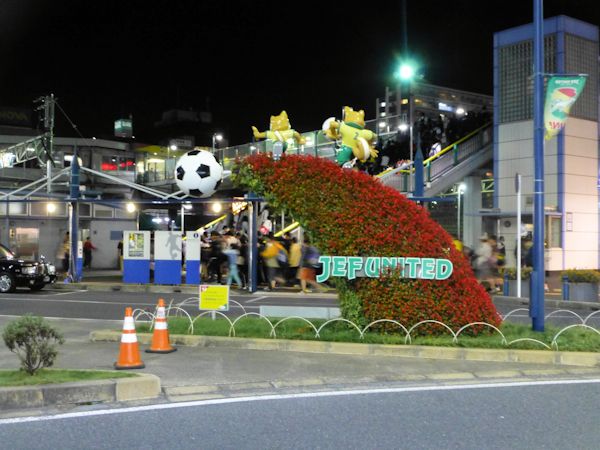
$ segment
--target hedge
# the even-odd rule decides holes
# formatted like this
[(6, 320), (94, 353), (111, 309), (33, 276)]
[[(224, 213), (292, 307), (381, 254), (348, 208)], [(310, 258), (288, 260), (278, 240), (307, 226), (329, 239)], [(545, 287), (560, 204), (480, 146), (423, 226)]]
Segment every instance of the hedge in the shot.
[[(412, 325), (422, 320), (431, 319), (443, 322), (455, 330), (469, 323), (482, 321), (497, 326), (501, 320), (488, 294), (477, 281), (467, 260), (454, 246), (450, 235), (430, 217), (427, 211), (395, 190), (382, 185), (378, 180), (364, 173), (341, 168), (326, 159), (307, 156), (289, 155), (275, 162), (269, 154), (260, 153), (239, 161), (234, 174), (236, 184), (261, 195), (276, 208), (286, 209), (310, 234), (314, 243), (324, 255), (355, 256), (391, 256), (445, 258), (454, 264), (453, 274), (446, 280), (405, 279), (391, 274), (378, 278), (336, 279), (343, 317), (364, 324), (380, 319), (398, 320), (407, 325)], [(428, 327), (426, 333), (441, 332), (441, 327)], [(482, 327), (472, 329), (473, 334), (480, 331)]]

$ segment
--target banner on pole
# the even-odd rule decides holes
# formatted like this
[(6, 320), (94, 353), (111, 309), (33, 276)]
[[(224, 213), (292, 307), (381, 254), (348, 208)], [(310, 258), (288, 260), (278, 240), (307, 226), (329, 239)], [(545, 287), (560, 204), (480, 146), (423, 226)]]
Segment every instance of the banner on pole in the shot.
[(558, 134), (564, 127), (571, 108), (583, 90), (586, 83), (586, 75), (579, 75), (577, 76), (553, 76), (549, 78), (547, 86), (544, 114), (544, 119), (546, 134), (546, 139), (550, 139)]

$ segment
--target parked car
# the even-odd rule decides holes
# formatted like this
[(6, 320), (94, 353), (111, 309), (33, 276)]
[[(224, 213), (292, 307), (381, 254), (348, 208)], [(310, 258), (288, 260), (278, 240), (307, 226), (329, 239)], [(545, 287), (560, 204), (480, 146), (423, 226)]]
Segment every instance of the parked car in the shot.
[(43, 256), (40, 261), (24, 260), (20, 259), (8, 248), (0, 243), (0, 293), (5, 293), (12, 292), (18, 287), (29, 287), (32, 291), (40, 290), (47, 284), (56, 282), (56, 269), (54, 265), (45, 261)]

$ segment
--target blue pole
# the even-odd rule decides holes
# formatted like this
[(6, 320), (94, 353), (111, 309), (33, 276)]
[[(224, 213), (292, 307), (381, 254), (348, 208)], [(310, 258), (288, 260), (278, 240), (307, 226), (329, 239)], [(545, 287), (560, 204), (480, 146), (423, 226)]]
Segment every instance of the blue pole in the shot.
[(421, 151), (420, 146), (418, 146), (416, 151), (414, 163), (415, 177), (415, 182), (413, 194), (414, 197), (424, 197), (424, 163), (423, 155)]
[(562, 299), (567, 301), (570, 300), (569, 280), (567, 275), (563, 275), (562, 278)]
[(544, 155), (543, 92), (544, 88), (543, 79), (544, 65), (543, 67), (544, 55), (543, 12), (543, 0), (534, 0), (534, 95), (533, 116), (534, 122), (534, 222), (533, 245), (533, 265), (534, 271), (532, 279), (530, 305), (530, 315), (532, 319), (532, 330), (537, 331), (544, 331), (544, 284), (545, 278), (544, 255)]
[(77, 267), (78, 253), (78, 209), (79, 187), (79, 182), (80, 170), (78, 160), (77, 151), (75, 151), (71, 163), (70, 194), (71, 201), (70, 232), (71, 241), (70, 246), (70, 261), (69, 274), (72, 281), (80, 281), (80, 274)]

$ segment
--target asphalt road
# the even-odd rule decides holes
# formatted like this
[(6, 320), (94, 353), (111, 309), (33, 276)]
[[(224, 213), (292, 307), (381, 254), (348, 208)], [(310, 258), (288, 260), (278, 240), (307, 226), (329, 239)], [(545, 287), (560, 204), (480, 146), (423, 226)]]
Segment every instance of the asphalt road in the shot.
[[(0, 315), (13, 315), (18, 316), (29, 313), (46, 317), (99, 319), (106, 320), (122, 320), (126, 306), (154, 311), (158, 298), (163, 297), (167, 303), (172, 301), (174, 305), (188, 299), (194, 299), (190, 294), (176, 293), (164, 294), (148, 293), (83, 291), (45, 290), (34, 292), (27, 290), (20, 290), (11, 294), (0, 294)], [(331, 295), (321, 296), (317, 293), (302, 295), (292, 292), (279, 292), (275, 294), (259, 291), (253, 295), (232, 293), (229, 316), (238, 316), (246, 312), (258, 312), (261, 305), (321, 307), (338, 307), (337, 299)], [(546, 306), (547, 323), (561, 327), (580, 322), (594, 311), (577, 309), (566, 303), (562, 309)], [(499, 312), (511, 322), (530, 324), (531, 320), (528, 316), (527, 306), (519, 302), (495, 302)], [(193, 316), (200, 313), (197, 302), (192, 301), (184, 308)], [(587, 324), (600, 329), (600, 312), (590, 318)]]
[(106, 449), (120, 448), (137, 449), (268, 449), (342, 448), (413, 449), (533, 449), (585, 449), (598, 448), (600, 434), (596, 409), (600, 401), (600, 379), (577, 384), (513, 384), (411, 387), (376, 390), (323, 392), (280, 396), (234, 398), (174, 404), (151, 405), (132, 409), (94, 410), (63, 416), (38, 417), (29, 422), (19, 418), (0, 420), (0, 447), (14, 449), (76, 449), (83, 448)]
[[(190, 294), (176, 293), (164, 294), (146, 293), (82, 291), (45, 291), (31, 292), (23, 290), (10, 294), (0, 294), (0, 315), (21, 315), (27, 313), (49, 317), (74, 318), (84, 318), (110, 320), (123, 319), (124, 311), (127, 306), (154, 311), (158, 300), (161, 296), (168, 303), (172, 301), (174, 305), (194, 297)], [(248, 312), (258, 312), (261, 305), (314, 306), (332, 307), (337, 306), (337, 300), (331, 296), (324, 298), (315, 293), (307, 296), (290, 293), (287, 297), (269, 295), (266, 291), (264, 295), (231, 294), (229, 315), (236, 316)], [(191, 314), (196, 315), (200, 313), (197, 301), (183, 307)]]

